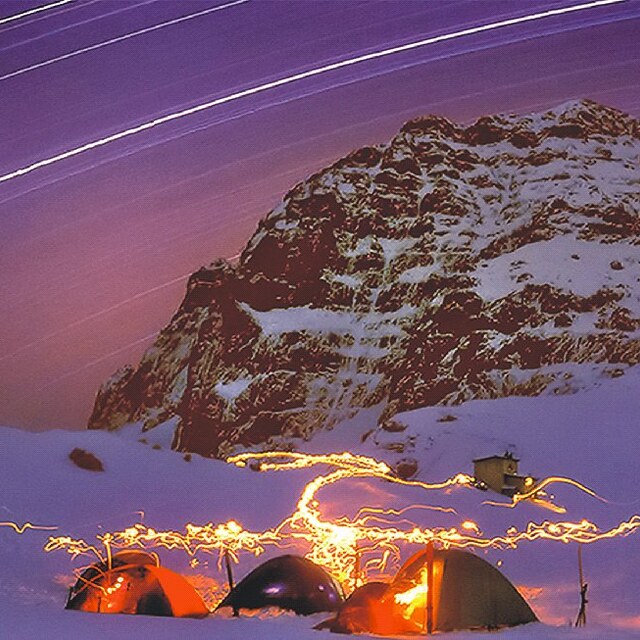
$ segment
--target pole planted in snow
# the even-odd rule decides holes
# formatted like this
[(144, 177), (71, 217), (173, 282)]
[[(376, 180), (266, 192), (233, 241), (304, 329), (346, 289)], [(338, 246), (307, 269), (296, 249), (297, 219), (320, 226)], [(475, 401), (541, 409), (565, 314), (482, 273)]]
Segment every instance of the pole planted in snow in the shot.
[(578, 543), (578, 560), (580, 591), (580, 598), (581, 600), (579, 612), (575, 624), (576, 627), (586, 626), (586, 606), (588, 602), (587, 597), (588, 583), (584, 582), (582, 555), (582, 543)]
[(434, 561), (434, 545), (433, 541), (427, 542), (426, 551), (427, 577), (426, 617), (426, 631), (427, 635), (431, 635), (433, 632), (433, 605), (434, 573), (433, 569)]
[[(229, 591), (230, 594), (234, 588), (234, 583), (231, 563), (229, 551), (225, 549), (224, 556), (224, 560), (226, 569)], [(234, 618), (239, 616), (239, 612), (237, 607), (233, 602), (232, 604), (233, 614)]]

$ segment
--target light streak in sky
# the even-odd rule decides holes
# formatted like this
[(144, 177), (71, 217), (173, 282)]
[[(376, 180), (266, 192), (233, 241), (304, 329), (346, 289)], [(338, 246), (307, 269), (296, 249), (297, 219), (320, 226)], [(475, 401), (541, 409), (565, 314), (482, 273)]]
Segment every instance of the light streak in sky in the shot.
[[(73, 322), (55, 331), (45, 335), (29, 343), (10, 353), (0, 357), (0, 362), (13, 357), (52, 338), (65, 333), (71, 329), (84, 324), (128, 305), (132, 302), (173, 285), (185, 281), (192, 274), (190, 273), (175, 278), (134, 295), (128, 298), (95, 313)], [(109, 353), (104, 358), (114, 355), (151, 337), (157, 335), (157, 331), (123, 347), (116, 352)], [(237, 260), (243, 252), (239, 252), (225, 259), (229, 261)], [(101, 358), (85, 365), (82, 369), (91, 366), (100, 362), (103, 358)]]
[(623, 2), (625, 0), (594, 0), (596, 1), (536, 13), (469, 28), (361, 55), (318, 67), (246, 89), (176, 112), (169, 114), (71, 149), (0, 176), (0, 182), (5, 182), (58, 162), (151, 129), (166, 123), (210, 109), (217, 106), (279, 87), (364, 62), (381, 58), (433, 44), (541, 19)]
[[(187, 280), (192, 273), (189, 273), (175, 278), (134, 295), (117, 303), (58, 329), (22, 346), (14, 351), (0, 357), (0, 362), (13, 357), (36, 346), (65, 333), (69, 330), (87, 323), (126, 306), (135, 301), (143, 298), (151, 294), (164, 289), (173, 285)], [(157, 335), (157, 332), (122, 347), (119, 351), (124, 350), (142, 341), (149, 339), (150, 336)], [(237, 260), (241, 255), (242, 251), (224, 259), (230, 261)], [(85, 365), (82, 369), (91, 366), (100, 362), (104, 358), (101, 358)], [(103, 357), (109, 357), (118, 352), (113, 352)], [(66, 377), (73, 374), (69, 373), (62, 377)]]
[[(256, 107), (249, 107), (239, 113), (199, 125), (192, 126), (184, 131), (175, 132), (165, 136), (162, 140), (156, 140), (119, 153), (113, 156), (90, 164), (61, 176), (53, 177), (38, 185), (0, 199), (0, 205), (38, 190), (84, 173), (151, 148), (206, 130), (211, 127), (223, 124), (276, 107), (281, 106), (316, 95), (325, 91), (345, 87), (360, 82), (383, 76), (393, 72), (409, 69), (424, 64), (425, 60), (406, 63), (394, 68), (370, 73), (360, 77), (347, 79), (333, 84), (328, 88), (313, 88), (294, 96), (278, 100)], [(585, 25), (578, 24), (574, 26), (551, 29), (542, 33), (524, 37), (512, 37), (502, 41), (499, 46), (522, 42), (559, 33), (566, 33), (582, 29)], [(468, 47), (458, 52), (444, 54), (428, 58), (430, 62), (449, 59), (495, 48), (495, 43)], [(631, 64), (637, 60), (632, 58), (616, 64), (591, 66), (583, 68), (580, 72), (584, 72)], [(603, 24), (610, 24), (629, 19), (627, 16), (619, 18), (596, 20), (587, 25), (591, 27)], [(523, 82), (500, 86), (502, 90), (527, 85), (538, 81), (529, 79)], [(459, 95), (460, 99), (485, 95), (495, 89), (491, 88), (484, 91)], [(547, 75), (546, 80), (573, 76), (575, 71)], [(449, 100), (428, 103), (424, 106), (429, 108), (440, 105), (447, 104)], [(399, 116), (415, 114), (415, 108), (394, 113)], [(530, 105), (531, 109), (549, 106), (547, 102)], [(386, 115), (369, 121), (371, 123), (390, 117)], [(593, 97), (603, 92), (596, 92), (589, 94)], [(331, 155), (328, 160), (334, 160)]]
[(42, 21), (48, 20), (52, 16), (60, 17), (64, 14), (70, 13), (79, 9), (82, 9), (103, 0), (83, 0), (83, 2), (74, 2), (74, 4), (66, 7), (61, 8), (52, 14), (43, 13), (22, 21), (2, 27), (1, 30), (3, 36), (9, 32), (16, 29), (21, 29), (26, 26), (30, 26)]
[(10, 521), (0, 522), (0, 527), (8, 527), (14, 530), (18, 534), (23, 534), (27, 529), (36, 530), (56, 531), (59, 527), (53, 526), (35, 525), (29, 522), (27, 522), (22, 525), (18, 525), (17, 523)]
[[(190, 272), (133, 295), (110, 306), (66, 325), (58, 329), (21, 346), (15, 350), (0, 357), (0, 362), (12, 358), (68, 331), (86, 323), (123, 308), (136, 301), (158, 291), (187, 280), (192, 273)], [(43, 386), (39, 389), (49, 388), (58, 382), (92, 367), (102, 362), (105, 358), (109, 358), (156, 335), (155, 333), (128, 344), (115, 351), (104, 356), (90, 361), (80, 367), (66, 373)], [(239, 259), (242, 254), (242, 249), (236, 253), (223, 259), (232, 262)], [(296, 167), (296, 169), (278, 174), (275, 177), (285, 176), (298, 171), (301, 167)], [(235, 223), (245, 220), (247, 216), (240, 218), (235, 217), (237, 212), (233, 214)], [(217, 196), (204, 201), (209, 202), (220, 200), (223, 196)], [(202, 232), (198, 231), (194, 234), (188, 234), (188, 238), (195, 237)], [(279, 195), (281, 191), (276, 191), (271, 194), (274, 198)], [(328, 161), (331, 157), (321, 158), (321, 162)], [(266, 178), (253, 185), (263, 182), (268, 182), (269, 178)], [(175, 237), (172, 237), (171, 242), (175, 242)], [(203, 175), (211, 173), (207, 170)], [(267, 154), (258, 154), (258, 157)], [(287, 148), (294, 145), (288, 145)]]
[[(101, 20), (107, 17), (125, 12), (139, 7), (157, 2), (159, 0), (145, 0), (145, 1), (118, 8), (108, 12), (77, 22), (55, 29), (5, 47), (0, 48), (0, 51), (5, 51), (20, 47), (43, 39), (55, 34), (61, 33), (93, 22)], [(83, 8), (94, 2), (88, 2), (83, 5), (78, 5), (74, 8)]]
[(40, 6), (24, 12), (3, 18), (0, 18), (0, 25), (14, 21), (41, 12), (75, 1), (73, 0), (59, 0), (56, 2), (54, 2), (47, 5)]
[(72, 51), (67, 53), (23, 68), (6, 74), (0, 77), (0, 81), (21, 75), (30, 71), (34, 70), (95, 50), (148, 33), (192, 19), (204, 15), (249, 2), (249, 0), (236, 0), (233, 2), (216, 6), (211, 8), (164, 22), (98, 43)]
[[(93, 552), (100, 559), (111, 557), (112, 549), (135, 548), (153, 548), (180, 549), (193, 559), (200, 553), (218, 554), (218, 565), (227, 552), (237, 563), (240, 552), (248, 552), (256, 556), (262, 554), (267, 546), (284, 547), (303, 544), (309, 549), (306, 557), (322, 566), (350, 592), (359, 583), (354, 571), (358, 557), (366, 554), (369, 558), (360, 565), (366, 574), (368, 570), (383, 571), (391, 557), (397, 558), (400, 544), (421, 545), (434, 541), (441, 548), (516, 549), (521, 543), (545, 540), (566, 543), (577, 542), (586, 544), (617, 537), (624, 537), (640, 530), (640, 515), (635, 515), (613, 527), (602, 530), (586, 519), (575, 522), (530, 522), (523, 528), (509, 527), (502, 536), (486, 537), (475, 522), (465, 519), (456, 527), (422, 528), (409, 521), (395, 522), (375, 515), (395, 516), (422, 505), (413, 505), (400, 510), (362, 507), (353, 519), (344, 516), (332, 520), (325, 517), (318, 496), (320, 490), (341, 480), (368, 477), (429, 490), (449, 489), (455, 486), (469, 486), (470, 477), (461, 473), (443, 482), (433, 484), (399, 479), (387, 464), (369, 457), (350, 453), (312, 454), (278, 451), (262, 453), (244, 453), (227, 458), (227, 462), (242, 467), (252, 462), (259, 471), (286, 471), (323, 465), (334, 469), (315, 477), (304, 486), (293, 513), (275, 527), (259, 531), (247, 531), (235, 519), (219, 524), (209, 523), (205, 525), (186, 524), (183, 531), (155, 529), (139, 523), (120, 531), (107, 532), (94, 536), (104, 548), (105, 555), (93, 544), (67, 536), (49, 537), (44, 551), (64, 550), (73, 557)], [(583, 486), (573, 481), (578, 489)]]
[(177, 283), (181, 282), (187, 279), (191, 274), (186, 274), (173, 279), (134, 295), (113, 305), (83, 318), (75, 321), (55, 331), (45, 335), (29, 343), (10, 353), (4, 355), (0, 357), (0, 362), (13, 357), (35, 346), (64, 333), (70, 329), (80, 326), (127, 305), (132, 302)]
[(80, 367), (75, 369), (55, 378), (46, 384), (36, 389), (37, 392), (42, 391), (52, 386), (65, 379), (77, 374), (98, 364), (135, 346), (150, 340), (158, 336), (159, 331), (154, 331), (154, 332), (127, 344), (98, 358), (86, 363)]
[(42, 14), (25, 21), (2, 28), (2, 35), (3, 35), (12, 30), (21, 28), (28, 25), (30, 26), (47, 19), (52, 15), (58, 17), (63, 15), (80, 9), (84, 9), (89, 6), (104, 1), (102, 0), (84, 0), (80, 3), (77, 2), (70, 6), (61, 9), (55, 12), (55, 14)]

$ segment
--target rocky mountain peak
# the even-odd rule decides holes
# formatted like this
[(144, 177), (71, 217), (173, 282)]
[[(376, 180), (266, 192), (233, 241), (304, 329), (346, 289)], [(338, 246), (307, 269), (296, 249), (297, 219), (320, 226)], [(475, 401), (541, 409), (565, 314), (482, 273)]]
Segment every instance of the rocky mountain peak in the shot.
[(573, 392), (637, 363), (640, 355), (640, 253), (637, 248), (640, 226), (640, 123), (617, 110), (586, 100), (569, 102), (539, 114), (486, 116), (465, 127), (436, 115), (409, 120), (388, 144), (360, 148), (294, 187), (260, 223), (235, 266), (220, 260), (192, 274), (182, 305), (137, 367), (123, 369), (100, 389), (89, 427), (115, 429), (126, 423), (138, 423), (144, 431), (169, 423), (176, 426), (173, 447), (219, 457), (238, 447), (267, 445), (292, 437), (307, 437), (374, 406), (382, 426), (397, 412), (434, 404), (454, 404), (477, 398)]

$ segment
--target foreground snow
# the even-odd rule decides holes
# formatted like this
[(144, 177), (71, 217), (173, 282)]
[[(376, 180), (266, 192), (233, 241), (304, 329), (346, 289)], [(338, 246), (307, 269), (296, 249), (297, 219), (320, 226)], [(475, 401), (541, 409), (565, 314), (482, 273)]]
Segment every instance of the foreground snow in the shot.
[[(513, 449), (521, 459), (521, 470), (539, 477), (558, 474), (575, 477), (616, 503), (607, 505), (564, 486), (553, 492), (568, 511), (561, 517), (527, 503), (514, 510), (482, 505), (483, 500), (500, 497), (465, 488), (449, 493), (430, 494), (374, 481), (348, 481), (327, 489), (319, 497), (328, 516), (351, 515), (362, 505), (393, 506), (421, 503), (455, 506), (458, 516), (421, 510), (409, 514), (420, 525), (454, 526), (467, 517), (477, 521), (485, 535), (501, 534), (512, 524), (522, 528), (529, 520), (560, 519), (578, 521), (585, 517), (606, 529), (640, 511), (637, 418), (640, 413), (640, 371), (629, 370), (617, 380), (603, 377), (597, 388), (574, 395), (470, 402), (457, 408), (428, 408), (398, 416), (407, 427), (403, 433), (376, 433), (360, 442), (372, 423), (362, 413), (359, 419), (300, 445), (315, 451), (348, 450), (383, 457), (392, 462), (406, 454), (393, 453), (393, 443), (402, 440), (420, 464), (420, 478), (439, 481), (460, 471), (472, 472), (471, 458)], [(91, 540), (100, 531), (125, 527), (141, 519), (152, 527), (181, 529), (187, 521), (201, 524), (235, 519), (250, 531), (274, 526), (292, 512), (302, 486), (319, 470), (261, 474), (195, 456), (188, 462), (183, 456), (103, 432), (48, 432), (36, 435), (4, 427), (0, 431), (0, 520), (59, 526), (58, 533)], [(216, 615), (202, 621), (130, 616), (102, 616), (62, 610), (73, 564), (65, 553), (45, 554), (41, 549), (50, 532), (28, 531), (21, 535), (0, 526), (0, 637), (9, 639), (150, 637), (159, 638), (312, 638), (333, 637), (311, 628), (326, 615), (228, 618)], [(611, 639), (640, 637), (640, 534), (584, 547), (586, 579), (589, 583), (589, 627), (581, 631), (567, 627), (578, 609), (576, 546), (547, 542), (524, 544), (515, 551), (492, 551), (483, 556), (501, 564), (501, 569), (519, 587), (543, 623), (500, 632), (499, 636), (508, 640), (547, 638)], [(224, 582), (213, 558), (190, 570), (184, 553), (161, 552), (163, 563), (186, 574), (201, 574), (211, 581)], [(105, 463), (105, 473), (86, 472), (73, 466), (67, 456), (75, 446), (91, 451)], [(262, 559), (278, 552), (269, 548), (261, 559), (243, 555), (235, 573), (241, 578)], [(448, 634), (453, 639), (485, 637), (485, 633)], [(445, 414), (452, 414), (456, 420), (441, 421)], [(405, 559), (414, 549), (401, 550)]]
[[(62, 611), (43, 607), (23, 610), (1, 606), (0, 611), (2, 618), (2, 637), (9, 639), (62, 639), (86, 637), (95, 640), (115, 638), (152, 638), (156, 640), (174, 640), (181, 637), (190, 640), (208, 639), (245, 640), (252, 638), (282, 640), (329, 640), (342, 637), (326, 631), (314, 631), (312, 627), (327, 616), (317, 614), (309, 617), (283, 616), (272, 618), (222, 618), (212, 617), (202, 620), (193, 620), (119, 615), (111, 616)], [(479, 632), (463, 632), (438, 635), (451, 640), (478, 640), (494, 638), (506, 640), (625, 640), (638, 637), (638, 632), (598, 627), (583, 629), (550, 627), (539, 622), (522, 627), (504, 630), (497, 633)], [(374, 636), (359, 635), (355, 638), (373, 638)], [(417, 636), (402, 636), (408, 638)]]

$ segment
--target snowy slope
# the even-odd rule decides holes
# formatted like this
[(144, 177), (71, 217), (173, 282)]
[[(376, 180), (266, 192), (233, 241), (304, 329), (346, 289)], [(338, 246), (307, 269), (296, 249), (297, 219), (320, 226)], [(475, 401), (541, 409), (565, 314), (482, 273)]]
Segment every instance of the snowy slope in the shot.
[[(473, 518), (486, 535), (503, 533), (510, 526), (549, 518), (579, 521), (585, 516), (606, 529), (640, 511), (640, 444), (637, 434), (637, 417), (640, 413), (640, 372), (632, 368), (616, 379), (602, 377), (595, 388), (576, 394), (547, 397), (476, 400), (454, 407), (430, 407), (395, 416), (405, 429), (394, 433), (376, 427), (375, 416), (365, 414), (300, 446), (311, 450), (374, 453), (392, 463), (411, 454), (418, 461), (421, 480), (441, 480), (459, 471), (472, 472), (471, 458), (513, 449), (521, 459), (521, 469), (540, 477), (553, 474), (570, 475), (615, 502), (606, 505), (567, 486), (554, 491), (557, 499), (569, 512), (561, 517), (528, 503), (511, 510), (481, 504), (492, 495), (467, 488), (435, 494), (362, 479), (333, 486), (319, 495), (325, 515), (353, 515), (364, 503), (398, 507), (417, 502), (456, 507), (458, 515), (418, 511), (409, 513), (418, 525), (459, 525), (462, 519)], [(302, 486), (317, 473), (313, 470), (278, 473), (258, 473), (194, 455), (189, 462), (176, 452), (155, 449), (105, 432), (74, 433), (57, 431), (31, 434), (3, 427), (0, 431), (0, 519), (59, 526), (59, 533), (90, 539), (99, 531), (121, 528), (140, 520), (136, 511), (144, 510), (144, 522), (157, 528), (181, 528), (187, 521), (201, 524), (235, 519), (248, 529), (273, 527), (292, 511)], [(49, 533), (31, 530), (22, 535), (0, 526), (0, 637), (21, 640), (76, 637), (107, 638), (123, 637), (188, 638), (321, 638), (311, 627), (326, 616), (229, 619), (217, 615), (201, 621), (83, 614), (63, 610), (69, 576), (74, 563), (62, 552), (43, 554), (42, 547)], [(597, 543), (584, 548), (585, 571), (590, 587), (587, 631), (565, 628), (578, 609), (576, 546), (550, 542), (526, 543), (514, 551), (491, 551), (485, 558), (502, 564), (501, 569), (521, 589), (544, 624), (502, 632), (504, 639), (555, 638), (611, 639), (640, 637), (640, 533), (624, 538)], [(163, 562), (170, 568), (224, 582), (213, 560), (190, 570), (185, 555), (177, 551), (160, 551)], [(104, 474), (74, 468), (66, 456), (76, 446), (95, 453), (105, 464)], [(259, 560), (243, 554), (236, 570), (237, 578), (248, 572)], [(477, 638), (479, 634), (459, 633), (449, 638)], [(414, 550), (404, 547), (404, 559)], [(264, 557), (276, 554), (271, 548)]]

